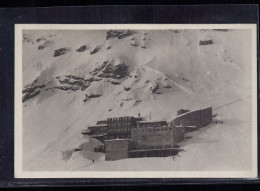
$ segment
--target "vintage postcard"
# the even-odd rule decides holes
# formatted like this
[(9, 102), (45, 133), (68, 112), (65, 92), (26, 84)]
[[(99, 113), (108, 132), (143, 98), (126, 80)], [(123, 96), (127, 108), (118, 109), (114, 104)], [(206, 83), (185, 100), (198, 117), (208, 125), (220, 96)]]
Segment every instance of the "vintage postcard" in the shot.
[(256, 25), (252, 24), (185, 25), (163, 24), (129, 24), (125, 25), (111, 24), (107, 25), (17, 24), (15, 28), (15, 178), (253, 178), (257, 176), (257, 55)]

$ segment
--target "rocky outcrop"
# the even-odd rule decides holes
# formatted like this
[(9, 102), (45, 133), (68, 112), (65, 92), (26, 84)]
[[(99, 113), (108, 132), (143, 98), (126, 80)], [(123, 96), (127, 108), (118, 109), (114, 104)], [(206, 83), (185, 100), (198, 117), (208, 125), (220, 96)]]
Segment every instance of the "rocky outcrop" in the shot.
[(96, 98), (102, 96), (99, 94), (90, 94), (89, 97), (86, 93), (86, 97), (91, 98)]
[(86, 47), (88, 46), (84, 45), (82, 46), (75, 51), (79, 52), (83, 52), (88, 48)]
[(142, 43), (141, 48), (145, 49), (147, 47), (145, 46), (147, 45), (143, 44)]
[(90, 74), (95, 75), (100, 78), (107, 78), (120, 79), (126, 76), (128, 71), (128, 68), (126, 64), (124, 64), (124, 62), (117, 59), (113, 59), (111, 60), (107, 60), (102, 62), (102, 64), (97, 65), (90, 73)]
[(109, 30), (108, 32), (107, 30), (106, 40), (113, 39), (113, 38), (122, 39), (126, 37), (130, 36), (135, 33), (134, 32), (134, 31), (129, 30), (125, 31), (113, 30)]
[(116, 85), (120, 85), (120, 83), (115, 81), (111, 81), (111, 84)]
[(156, 93), (157, 91), (158, 89), (159, 91), (159, 84), (157, 83), (154, 85), (150, 86), (150, 90), (152, 94)]
[(95, 80), (93, 78), (87, 79), (82, 78), (77, 76), (71, 75), (65, 75), (65, 77), (55, 77), (57, 78), (60, 84), (67, 85), (65, 86), (60, 87), (62, 88), (56, 87), (57, 88), (63, 90), (70, 90), (75, 91), (81, 89), (83, 91), (90, 86), (91, 82)]
[(92, 55), (98, 52), (100, 49), (99, 47), (96, 47), (90, 51), (90, 55)]
[(131, 90), (131, 88), (129, 87), (124, 87), (124, 90), (127, 91)]
[(94, 69), (94, 70), (90, 72), (90, 74), (95, 75), (99, 72), (103, 70), (109, 61), (110, 60), (105, 60), (107, 61), (102, 61), (104, 62), (100, 65), (99, 65), (95, 68)]
[(76, 91), (80, 89), (79, 87), (73, 86), (57, 86), (54, 88), (59, 89), (65, 91), (69, 91), (70, 90), (75, 92)]
[(70, 51), (70, 48), (61, 48), (56, 50), (55, 49), (53, 57), (57, 57), (65, 54)]
[(134, 38), (131, 38), (130, 41), (130, 45), (131, 45), (135, 47), (137, 47), (138, 46)]
[(211, 40), (200, 40), (199, 45), (208, 45), (213, 44), (213, 41)]
[(163, 88), (169, 88), (167, 89), (171, 88), (171, 85), (167, 84), (168, 85), (164, 85)]
[(120, 63), (109, 62), (105, 65), (104, 69), (97, 74), (98, 77), (107, 78), (121, 79), (122, 78), (126, 76), (127, 74), (128, 69), (127, 65), (124, 64), (124, 62), (120, 61)]
[[(42, 41), (44, 41), (42, 44), (38, 46), (38, 50), (42, 50), (48, 46), (50, 43), (51, 45), (51, 41), (46, 40), (41, 38), (41, 40), (39, 41), (38, 42)], [(37, 42), (38, 39), (35, 41)]]
[(24, 102), (34, 97), (40, 93), (42, 88), (43, 88), (47, 85), (43, 84), (39, 85), (38, 84), (37, 80), (35, 80), (29, 85), (25, 86), (25, 88), (22, 92), (23, 95), (24, 93), (22, 100)]
[(101, 94), (91, 94), (89, 95), (85, 94), (86, 98), (82, 101), (85, 102), (89, 99), (92, 98), (97, 98), (101, 96)]
[(38, 90), (36, 91), (31, 93), (27, 93), (23, 96), (22, 101), (23, 102), (24, 102), (29, 99), (34, 97), (40, 93), (41, 91), (42, 90)]

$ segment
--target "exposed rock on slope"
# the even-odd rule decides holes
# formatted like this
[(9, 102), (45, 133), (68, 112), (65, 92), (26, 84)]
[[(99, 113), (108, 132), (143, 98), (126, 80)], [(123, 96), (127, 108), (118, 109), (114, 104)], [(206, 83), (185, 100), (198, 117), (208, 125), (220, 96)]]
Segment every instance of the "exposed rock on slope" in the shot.
[(62, 55), (65, 54), (70, 51), (70, 48), (61, 48), (56, 50), (55, 49), (53, 57), (57, 57)]
[(90, 55), (96, 54), (100, 49), (99, 47), (97, 47), (93, 48), (90, 52)]
[(213, 44), (213, 41), (211, 40), (200, 40), (199, 45), (208, 45)]
[(113, 59), (109, 60), (103, 61), (101, 65), (98, 62), (95, 68), (90, 72), (90, 74), (95, 75), (102, 78), (109, 78), (120, 79), (126, 76), (128, 71), (128, 67), (127, 66), (124, 62), (118, 59)]
[(113, 38), (122, 39), (128, 36), (132, 36), (130, 35), (134, 34), (134, 31), (129, 30), (125, 31), (113, 30), (109, 30), (108, 32), (107, 30), (106, 40), (112, 39)]
[(120, 79), (126, 76), (127, 74), (127, 69), (128, 69), (127, 65), (123, 64), (125, 63), (119, 60), (115, 60), (117, 61), (112, 60), (106, 64), (104, 68), (101, 72), (97, 74), (98, 77), (109, 78)]
[(82, 46), (75, 51), (79, 52), (83, 52), (88, 48), (86, 47), (88, 46), (84, 45)]
[(38, 84), (36, 79), (35, 81), (31, 83), (32, 84), (26, 86), (24, 90), (22, 92), (24, 95), (22, 101), (24, 102), (29, 99), (34, 97), (40, 93), (42, 88), (43, 88), (47, 85), (43, 84), (39, 85)]

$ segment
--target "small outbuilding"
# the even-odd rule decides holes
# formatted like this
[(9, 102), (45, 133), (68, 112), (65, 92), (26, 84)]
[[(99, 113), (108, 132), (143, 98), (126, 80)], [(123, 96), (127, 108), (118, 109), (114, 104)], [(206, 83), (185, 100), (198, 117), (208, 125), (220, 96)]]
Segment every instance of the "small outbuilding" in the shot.
[(106, 152), (105, 156), (105, 160), (107, 161), (111, 161), (123, 159), (129, 158), (129, 151), (133, 149), (133, 143), (131, 139), (110, 139), (105, 141), (105, 152)]

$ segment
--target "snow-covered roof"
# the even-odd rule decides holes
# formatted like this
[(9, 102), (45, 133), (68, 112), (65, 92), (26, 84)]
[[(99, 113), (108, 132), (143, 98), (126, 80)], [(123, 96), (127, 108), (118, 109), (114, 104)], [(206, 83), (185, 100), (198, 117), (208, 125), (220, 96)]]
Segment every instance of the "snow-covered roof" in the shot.
[(191, 111), (187, 112), (184, 113), (179, 115), (174, 118), (175, 119), (190, 113), (197, 111), (199, 111), (211, 108), (213, 107), (206, 107), (208, 108), (203, 108)]
[(126, 138), (127, 139), (117, 138), (115, 139), (104, 140), (106, 141), (104, 142), (117, 141), (123, 141), (128, 140), (126, 141), (131, 141), (133, 140)]
[(138, 123), (158, 123), (165, 122), (166, 124), (166, 121), (138, 121)]
[(107, 133), (101, 133), (99, 134), (95, 134), (89, 136), (91, 137), (101, 137), (105, 135), (107, 135)]
[(106, 124), (100, 124), (98, 125), (92, 125), (88, 127), (106, 127), (108, 125)]
[(180, 128), (178, 127), (185, 128), (185, 127), (192, 128), (196, 128), (196, 126), (175, 126), (173, 127), (177, 127)]

